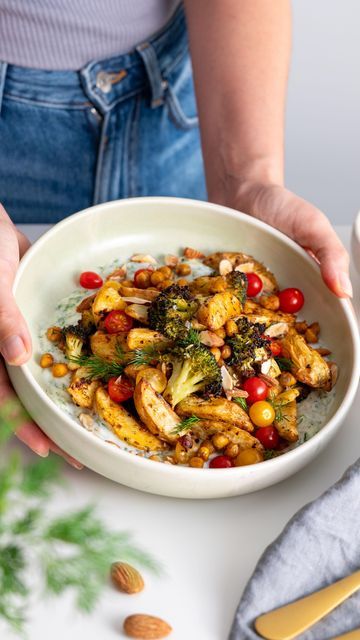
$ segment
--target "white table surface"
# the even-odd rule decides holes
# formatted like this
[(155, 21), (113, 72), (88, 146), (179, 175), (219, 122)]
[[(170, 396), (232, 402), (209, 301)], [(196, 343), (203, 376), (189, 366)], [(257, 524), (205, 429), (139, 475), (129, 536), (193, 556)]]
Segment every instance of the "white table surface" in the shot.
[[(340, 477), (347, 467), (355, 461), (360, 451), (360, 432), (358, 418), (360, 407), (359, 392), (340, 432), (318, 458), (294, 476), (277, 485), (254, 494), (221, 500), (193, 501), (154, 496), (118, 485), (88, 470), (79, 472), (69, 467), (65, 470), (69, 488), (57, 493), (56, 509), (72, 509), (90, 502), (95, 502), (102, 517), (110, 526), (132, 531), (138, 543), (153, 553), (162, 562), (167, 574), (159, 579), (145, 572), (146, 589), (136, 596), (121, 595), (110, 588), (106, 590), (95, 612), (87, 617), (75, 611), (71, 604), (71, 597), (52, 599), (42, 603), (35, 602), (29, 613), (30, 622), (28, 627), (30, 640), (80, 640), (114, 640), (124, 637), (121, 630), (123, 619), (131, 613), (140, 612), (158, 615), (170, 622), (174, 629), (170, 637), (174, 640), (226, 640), (237, 603), (258, 559), (266, 547), (279, 533), (296, 510), (319, 495)], [(27, 225), (22, 228), (33, 241), (45, 227)], [(337, 231), (348, 247), (350, 238), (350, 227), (338, 227)], [(4, 640), (11, 637), (0, 630), (0, 636)]]

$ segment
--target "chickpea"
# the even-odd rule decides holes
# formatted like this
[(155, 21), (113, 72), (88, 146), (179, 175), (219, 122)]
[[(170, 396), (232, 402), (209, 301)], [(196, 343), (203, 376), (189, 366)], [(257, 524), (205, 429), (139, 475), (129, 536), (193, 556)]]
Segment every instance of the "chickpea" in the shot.
[(221, 352), (219, 348), (217, 347), (211, 347), (210, 351), (214, 356), (216, 361), (218, 362), (220, 360), (221, 356)]
[(61, 340), (62, 336), (62, 331), (60, 327), (54, 326), (47, 329), (46, 336), (50, 342), (57, 342)]
[(233, 336), (238, 333), (238, 327), (235, 321), (233, 320), (228, 320), (225, 325), (225, 327), (226, 335), (230, 337)]
[(192, 270), (190, 265), (186, 263), (181, 263), (177, 265), (176, 270), (176, 274), (180, 276), (185, 276), (190, 275)]
[(53, 356), (51, 355), (52, 354), (46, 353), (42, 355), (40, 359), (40, 366), (43, 368), (48, 368), (52, 366), (54, 362)]
[(229, 440), (227, 436), (226, 436), (221, 433), (216, 433), (212, 438), (212, 442), (214, 446), (217, 450), (220, 450), (224, 448), (229, 444)]
[(255, 448), (251, 448), (249, 449), (245, 449), (240, 452), (236, 457), (234, 461), (234, 466), (244, 466), (258, 463), (263, 461), (263, 454)]
[(228, 359), (231, 357), (232, 353), (231, 347), (228, 345), (224, 345), (221, 350), (221, 355), (224, 360)]
[(151, 281), (151, 276), (152, 274), (148, 271), (144, 270), (136, 276), (136, 284), (138, 288), (145, 289), (150, 285)]
[(67, 374), (69, 370), (66, 364), (64, 363), (56, 363), (52, 365), (52, 375), (57, 378), (63, 377), (63, 376), (67, 375)]
[(187, 462), (189, 458), (189, 454), (187, 449), (181, 445), (179, 441), (176, 443), (174, 457), (177, 463), (183, 464)]
[(133, 281), (129, 280), (124, 280), (121, 282), (121, 286), (126, 287), (133, 287), (134, 285)]
[(213, 332), (219, 337), (223, 339), (225, 339), (226, 335), (226, 332), (224, 327), (222, 327), (218, 329)]
[(157, 285), (157, 290), (163, 290), (172, 285), (174, 283), (170, 280), (166, 280), (168, 279), (164, 280)]
[(158, 270), (156, 270), (150, 275), (151, 284), (157, 286), (157, 285), (165, 280), (165, 275)]
[(206, 446), (202, 445), (199, 449), (198, 454), (199, 457), (206, 461), (208, 460), (211, 454), (210, 448)]
[(231, 458), (235, 458), (238, 455), (239, 451), (239, 445), (234, 443), (232, 443), (230, 442), (226, 447), (224, 451), (224, 454)]
[(202, 468), (204, 465), (204, 460), (201, 458), (197, 456), (195, 456), (189, 460), (189, 466), (196, 468)]
[(211, 455), (213, 452), (214, 454), (215, 448), (211, 440), (209, 439), (205, 439), (207, 440), (204, 440), (201, 446), (206, 448), (209, 449)]
[(177, 280), (177, 284), (180, 286), (188, 286), (188, 280), (185, 278), (181, 278)]
[(159, 268), (158, 271), (163, 274), (165, 279), (171, 279), (173, 274), (171, 268), (168, 266), (163, 266)]
[(278, 379), (279, 382), (281, 386), (286, 387), (290, 387), (296, 384), (296, 378), (289, 372), (282, 372)]

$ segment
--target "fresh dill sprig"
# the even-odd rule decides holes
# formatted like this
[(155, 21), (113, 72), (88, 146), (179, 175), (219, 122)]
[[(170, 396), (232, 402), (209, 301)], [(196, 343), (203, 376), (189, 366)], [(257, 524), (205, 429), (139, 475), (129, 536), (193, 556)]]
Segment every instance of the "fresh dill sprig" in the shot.
[(293, 363), (292, 363), (291, 359), (282, 357), (275, 357), (275, 359), (281, 371), (291, 371)]
[(244, 411), (248, 411), (248, 405), (246, 399), (242, 397), (233, 397), (232, 400), (241, 406)]
[(86, 379), (104, 379), (106, 382), (109, 378), (120, 376), (123, 372), (126, 356), (120, 345), (117, 345), (115, 359), (111, 361), (106, 360), (97, 355), (82, 355), (78, 357), (71, 358), (70, 360), (76, 364), (87, 369)]
[(154, 360), (158, 360), (160, 358), (161, 354), (160, 350), (154, 345), (150, 345), (143, 348), (136, 349), (129, 355), (128, 364), (136, 366), (147, 365), (151, 364)]
[(280, 454), (280, 452), (274, 449), (268, 449), (263, 452), (264, 460), (267, 460), (272, 459), (279, 456)]
[(197, 416), (193, 415), (183, 419), (172, 431), (171, 433), (175, 435), (182, 433), (183, 431), (187, 431), (191, 429), (195, 423), (196, 424), (200, 419)]
[(269, 399), (267, 400), (272, 406), (275, 412), (275, 416), (274, 420), (275, 422), (279, 422), (283, 420), (288, 421), (289, 421), (289, 417), (284, 414), (283, 409), (283, 408), (287, 403), (277, 401), (276, 398), (274, 399)]

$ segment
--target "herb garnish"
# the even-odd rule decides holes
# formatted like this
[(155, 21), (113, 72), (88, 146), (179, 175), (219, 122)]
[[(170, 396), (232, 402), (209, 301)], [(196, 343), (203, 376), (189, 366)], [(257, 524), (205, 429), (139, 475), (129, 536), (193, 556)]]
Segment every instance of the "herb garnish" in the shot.
[(291, 360), (291, 359), (286, 358), (282, 357), (275, 357), (275, 359), (281, 371), (291, 371), (292, 369), (293, 364)]
[(197, 423), (200, 419), (197, 416), (193, 415), (183, 419), (172, 431), (172, 434), (179, 434), (183, 432), (191, 429), (193, 425)]
[(113, 361), (106, 360), (97, 355), (83, 355), (70, 359), (71, 361), (80, 366), (86, 368), (88, 373), (85, 377), (87, 379), (102, 379), (105, 381), (112, 377), (118, 377), (123, 373), (124, 365), (126, 356), (120, 345), (116, 345), (116, 354)]
[(244, 411), (248, 411), (248, 405), (246, 399), (242, 397), (233, 397), (232, 400), (233, 401), (240, 405)]

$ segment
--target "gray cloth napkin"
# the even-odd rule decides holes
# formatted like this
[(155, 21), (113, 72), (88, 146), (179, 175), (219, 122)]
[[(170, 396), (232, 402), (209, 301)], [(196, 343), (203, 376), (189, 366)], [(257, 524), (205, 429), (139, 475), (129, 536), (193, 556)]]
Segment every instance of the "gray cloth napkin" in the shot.
[[(290, 520), (281, 534), (264, 552), (244, 592), (237, 610), (229, 640), (259, 640), (260, 636), (253, 630), (253, 623), (257, 616), (304, 596), (350, 574), (360, 568), (360, 459), (351, 466), (340, 480), (317, 499), (304, 507)], [(329, 640), (337, 635), (360, 627), (360, 590), (301, 636), (301, 640)]]

